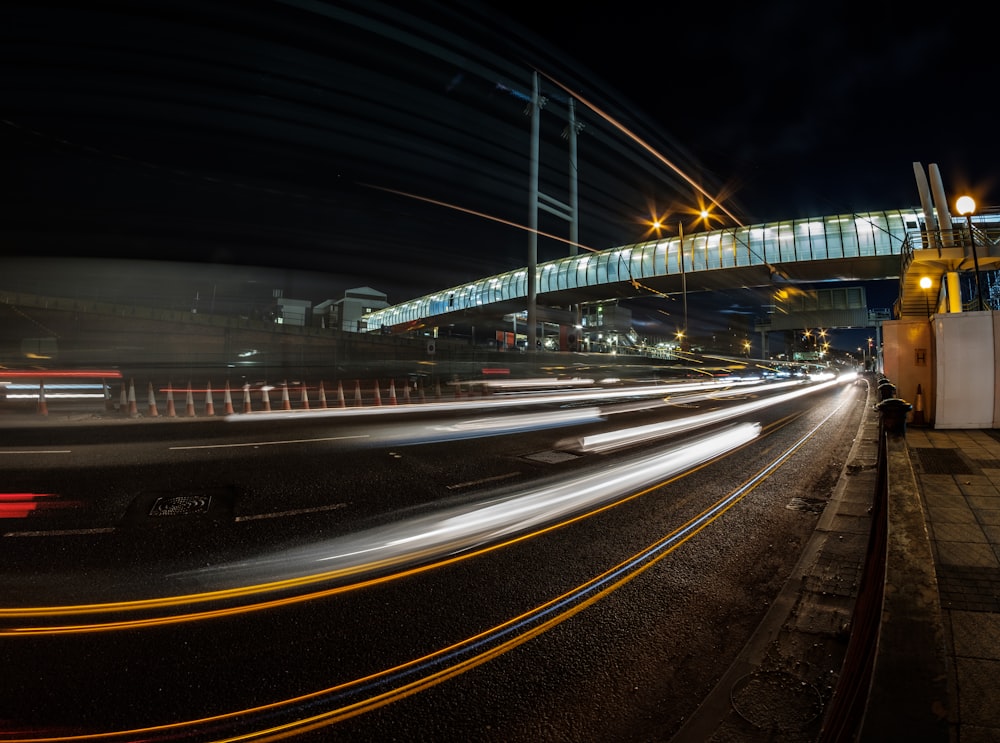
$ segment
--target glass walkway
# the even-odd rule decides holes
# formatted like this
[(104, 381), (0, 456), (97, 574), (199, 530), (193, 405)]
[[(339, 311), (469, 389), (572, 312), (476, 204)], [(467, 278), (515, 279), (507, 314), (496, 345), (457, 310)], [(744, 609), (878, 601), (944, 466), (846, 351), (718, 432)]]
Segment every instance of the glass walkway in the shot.
[[(716, 230), (671, 237), (571, 256), (536, 265), (536, 300), (552, 306), (658, 292), (679, 292), (683, 285), (688, 292), (727, 286), (762, 286), (783, 281), (870, 280), (898, 277), (903, 244), (923, 229), (923, 211), (917, 208), (775, 222)], [(526, 268), (519, 268), (371, 312), (365, 316), (369, 332), (422, 320), (431, 325), (436, 317), (471, 310), (486, 310), (493, 304), (498, 311), (515, 301), (522, 309), (528, 293)]]

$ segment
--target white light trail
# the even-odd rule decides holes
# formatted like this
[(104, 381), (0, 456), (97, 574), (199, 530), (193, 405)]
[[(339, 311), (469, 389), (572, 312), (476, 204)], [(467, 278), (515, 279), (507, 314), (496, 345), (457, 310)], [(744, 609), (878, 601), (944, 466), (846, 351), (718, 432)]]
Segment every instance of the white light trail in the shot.
[(467, 504), (318, 543), (244, 561), (207, 567), (170, 576), (182, 582), (193, 580), (204, 589), (282, 580), (325, 573), (351, 575), (424, 561), (468, 550), (590, 509), (651, 486), (757, 438), (761, 429), (759, 424), (744, 423), (650, 454), (633, 457), (615, 466), (561, 478), (559, 482), (490, 501)]

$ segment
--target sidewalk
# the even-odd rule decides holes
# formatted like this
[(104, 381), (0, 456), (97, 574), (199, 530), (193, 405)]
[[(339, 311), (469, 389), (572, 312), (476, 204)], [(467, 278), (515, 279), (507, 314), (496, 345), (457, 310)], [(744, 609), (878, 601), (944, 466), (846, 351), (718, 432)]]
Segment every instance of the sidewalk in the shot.
[[(1000, 743), (1000, 430), (938, 430), (908, 425), (905, 434), (887, 433), (885, 474), (888, 493), (884, 513), (873, 507), (878, 478), (879, 417), (869, 393), (868, 411), (838, 484), (794, 573), (741, 655), (674, 738), (674, 743), (836, 742), (929, 741), (944, 743)], [(871, 527), (877, 518), (886, 522), (882, 537)], [(870, 564), (872, 554), (884, 556), (884, 563)]]
[[(950, 739), (965, 742), (1000, 741), (1000, 430), (938, 430), (909, 426), (905, 436), (905, 447), (919, 493), (934, 570), (944, 645), (948, 705), (945, 711), (951, 732)], [(890, 501), (896, 495), (890, 485)]]

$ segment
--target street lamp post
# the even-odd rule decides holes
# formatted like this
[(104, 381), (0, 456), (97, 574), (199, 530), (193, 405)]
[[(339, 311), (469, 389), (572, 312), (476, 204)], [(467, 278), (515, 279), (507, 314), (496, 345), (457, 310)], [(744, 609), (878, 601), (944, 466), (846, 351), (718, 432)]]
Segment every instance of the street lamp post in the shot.
[(978, 307), (981, 311), (986, 309), (981, 289), (980, 274), (976, 247), (972, 227), (971, 216), (975, 211), (976, 205), (974, 200), (968, 196), (962, 196), (957, 200), (956, 205), (959, 214), (964, 215), (966, 219), (975, 272), (975, 283), (978, 303)]
[(683, 310), (683, 332), (686, 336), (688, 324), (687, 289), (686, 286), (686, 276), (684, 260), (684, 243), (683, 222), (678, 222), (679, 236), (679, 262), (682, 280)]
[(930, 319), (929, 300), (927, 293), (932, 283), (929, 277), (924, 276), (920, 278), (919, 285), (923, 291), (925, 298), (926, 315)]

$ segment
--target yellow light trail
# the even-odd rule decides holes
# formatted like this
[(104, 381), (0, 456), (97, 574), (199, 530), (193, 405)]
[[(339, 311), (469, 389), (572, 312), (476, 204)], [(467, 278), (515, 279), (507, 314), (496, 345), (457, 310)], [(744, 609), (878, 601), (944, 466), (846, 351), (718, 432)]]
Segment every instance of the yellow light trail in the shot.
[[(188, 721), (110, 732), (7, 739), (9, 743), (53, 743), (77, 741), (152, 738), (159, 733), (174, 735), (181, 731), (279, 710), (308, 702), (391, 676), (460, 650), (504, 631), (580, 594), (586, 597), (524, 632), (451, 665), (390, 690), (341, 707), (261, 730), (215, 738), (216, 743), (234, 743), (238, 741), (276, 741), (325, 727), (374, 710), (418, 693), (475, 668), (520, 646), (568, 620), (633, 580), (706, 529), (774, 474), (787, 459), (817, 433), (833, 412), (807, 434), (724, 497), (650, 545), (574, 588), (494, 627), (421, 657), (348, 682), (276, 702)], [(691, 474), (750, 445), (749, 441), (742, 445), (614, 503), (608, 504), (532, 534), (536, 536), (607, 510), (645, 495)], [(795, 413), (768, 426), (761, 436), (770, 436), (801, 417), (802, 413)], [(592, 593), (587, 590), (623, 570), (623, 575)], [(437, 563), (443, 565), (473, 556), (466, 555)], [(506, 542), (510, 544), (527, 539), (526, 535)], [(501, 547), (497, 545), (477, 552), (481, 554)]]

